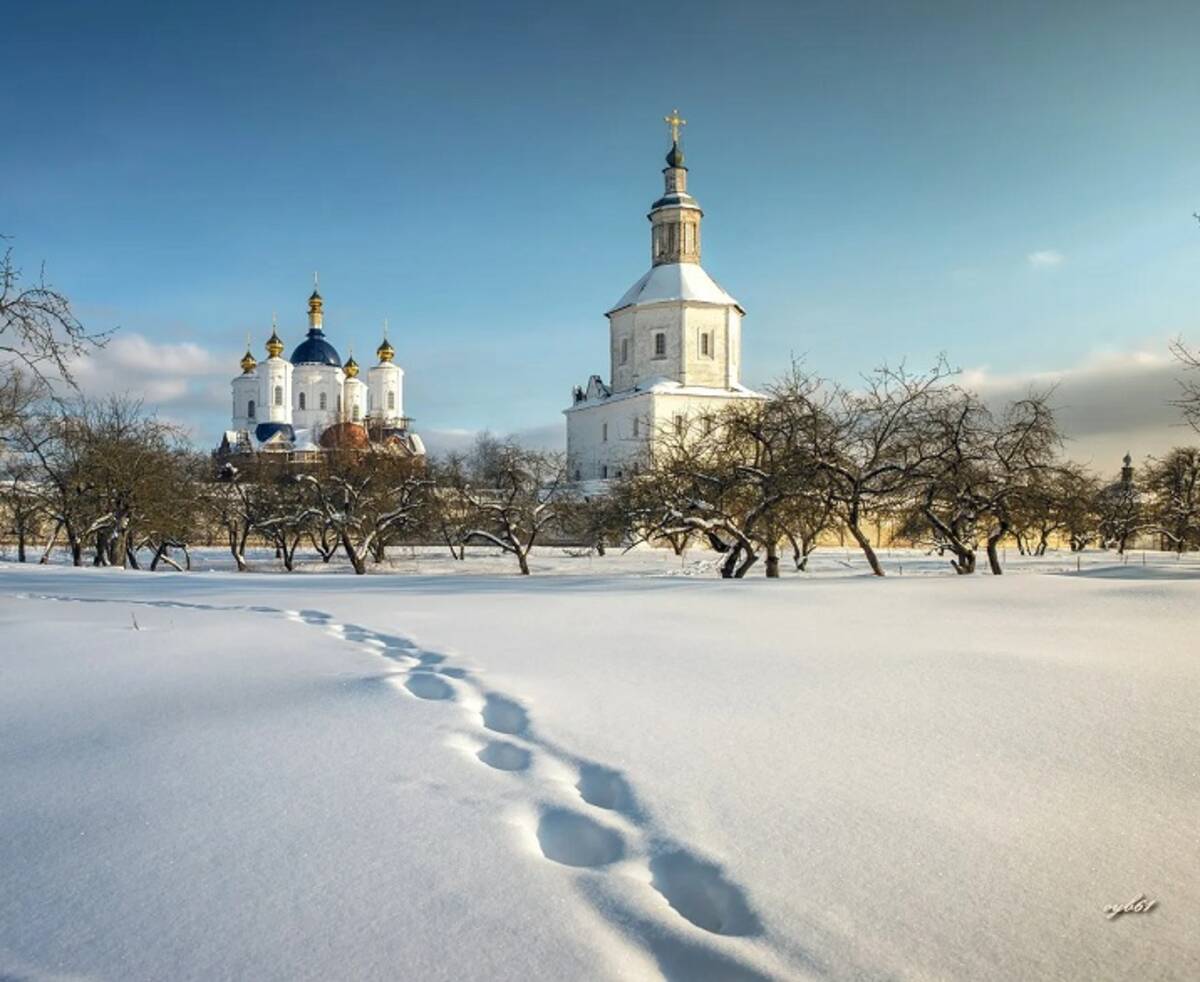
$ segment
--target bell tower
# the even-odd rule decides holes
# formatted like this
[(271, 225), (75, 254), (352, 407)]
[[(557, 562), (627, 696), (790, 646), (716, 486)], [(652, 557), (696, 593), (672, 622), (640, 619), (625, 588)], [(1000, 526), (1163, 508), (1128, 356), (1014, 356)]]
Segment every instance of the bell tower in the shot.
[(652, 262), (654, 266), (675, 263), (700, 263), (700, 225), (703, 214), (697, 202), (687, 192), (687, 170), (684, 156), (679, 144), (679, 129), (687, 123), (675, 109), (671, 115), (663, 118), (671, 130), (672, 146), (666, 157), (667, 166), (663, 171), (665, 188), (663, 196), (652, 205), (648, 218), (652, 225)]

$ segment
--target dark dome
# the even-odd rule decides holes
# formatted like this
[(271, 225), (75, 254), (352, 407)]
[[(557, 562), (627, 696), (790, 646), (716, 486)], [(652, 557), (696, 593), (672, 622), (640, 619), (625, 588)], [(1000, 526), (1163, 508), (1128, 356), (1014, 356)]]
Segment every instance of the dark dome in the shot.
[(290, 442), (294, 442), (295, 436), (293, 427), (289, 424), (277, 422), (266, 422), (258, 424), (255, 430), (255, 436), (258, 442), (262, 443), (279, 433), (283, 434), (284, 439)]
[(331, 344), (325, 340), (323, 333), (319, 328), (311, 328), (306, 339), (294, 350), (290, 359), (292, 364), (318, 364), (341, 367), (341, 358)]
[(668, 153), (665, 160), (670, 168), (683, 168), (685, 159), (682, 151), (681, 151), (677, 142), (673, 142), (672, 148)]
[(320, 445), (327, 449), (365, 449), (369, 447), (370, 443), (367, 431), (361, 424), (350, 422), (342, 422), (326, 428), (321, 434), (319, 441)]

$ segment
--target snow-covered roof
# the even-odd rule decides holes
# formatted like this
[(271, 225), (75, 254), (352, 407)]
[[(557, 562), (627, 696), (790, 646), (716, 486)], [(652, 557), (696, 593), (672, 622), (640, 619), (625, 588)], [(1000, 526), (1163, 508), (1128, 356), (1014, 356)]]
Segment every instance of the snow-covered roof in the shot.
[(638, 397), (650, 394), (666, 394), (713, 398), (738, 399), (762, 399), (766, 397), (761, 394), (739, 383), (730, 388), (695, 385), (684, 385), (673, 379), (662, 376), (655, 376), (643, 380), (631, 388), (599, 397), (587, 397), (563, 411), (566, 412)]
[(653, 267), (630, 288), (608, 312), (610, 314), (630, 305), (682, 300), (723, 305), (733, 305), (742, 310), (738, 301), (721, 288), (698, 263), (669, 263)]

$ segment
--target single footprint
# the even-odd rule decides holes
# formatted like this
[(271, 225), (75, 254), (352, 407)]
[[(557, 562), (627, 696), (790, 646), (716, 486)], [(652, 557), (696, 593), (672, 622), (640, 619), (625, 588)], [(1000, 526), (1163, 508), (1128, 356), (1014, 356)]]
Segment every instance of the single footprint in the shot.
[(450, 685), (440, 678), (434, 675), (422, 673), (411, 674), (405, 683), (405, 687), (416, 697), (428, 700), (449, 700), (454, 698), (454, 690)]
[(477, 753), (478, 759), (489, 766), (499, 770), (510, 771), (522, 771), (529, 768), (531, 761), (531, 752), (506, 741), (491, 741)]
[(755, 935), (761, 933), (761, 923), (740, 889), (727, 881), (719, 867), (700, 859), (681, 849), (654, 856), (650, 863), (652, 885), (679, 914), (698, 927), (716, 934), (735, 936)]
[(550, 860), (573, 867), (597, 867), (610, 864), (622, 858), (625, 853), (624, 840), (618, 832), (606, 827), (579, 813), (560, 808), (547, 808), (542, 812), (537, 829), (537, 838), (543, 855)]
[(524, 735), (529, 724), (528, 714), (518, 703), (506, 697), (493, 693), (487, 693), (481, 714), (484, 726), (494, 731), (511, 735)]
[(580, 767), (580, 775), (576, 787), (584, 801), (595, 806), (628, 814), (634, 813), (636, 808), (631, 788), (620, 772), (594, 763), (583, 763)]

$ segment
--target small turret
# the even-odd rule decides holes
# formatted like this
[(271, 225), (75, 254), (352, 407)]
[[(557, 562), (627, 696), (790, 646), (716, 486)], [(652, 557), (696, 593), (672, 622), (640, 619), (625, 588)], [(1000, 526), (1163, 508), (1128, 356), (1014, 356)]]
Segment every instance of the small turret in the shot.
[(243, 374), (251, 374), (257, 368), (257, 362), (248, 347), (240, 362)]
[(266, 349), (270, 358), (276, 358), (280, 356), (284, 349), (284, 345), (282, 341), (278, 336), (277, 331), (273, 322), (273, 329), (272, 334), (266, 343)]
[(308, 302), (308, 314), (310, 331), (314, 329), (318, 330), (322, 330), (323, 312), (323, 300), (318, 290), (317, 283), (317, 273), (314, 272), (314, 288)]
[(350, 356), (343, 366), (344, 373), (347, 378), (356, 378), (358, 375), (360, 370), (358, 365), (353, 356)]
[(385, 318), (384, 325), (383, 339), (376, 352), (380, 364), (389, 363), (394, 360), (395, 351), (388, 338), (388, 322)]

